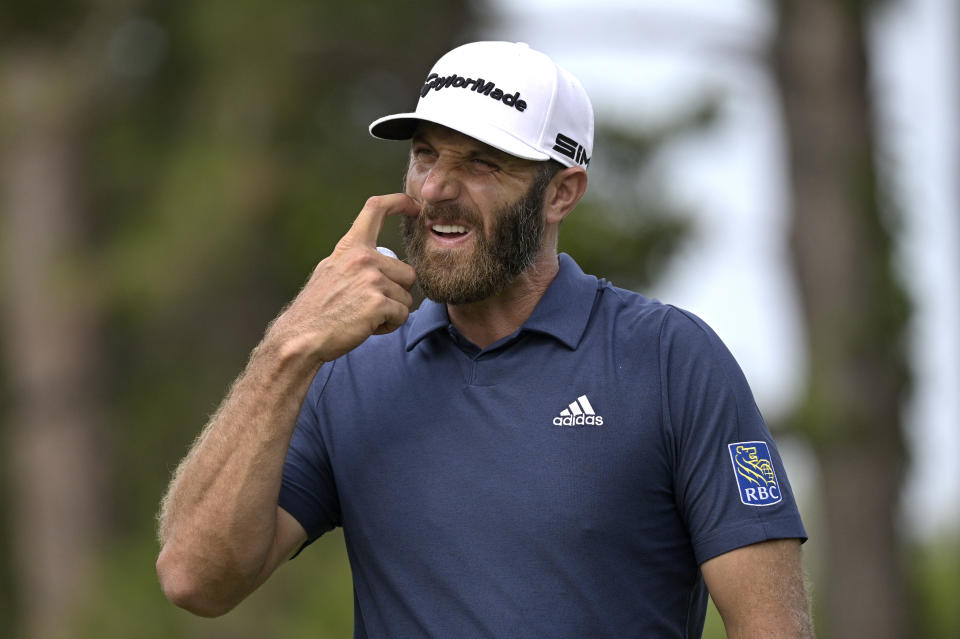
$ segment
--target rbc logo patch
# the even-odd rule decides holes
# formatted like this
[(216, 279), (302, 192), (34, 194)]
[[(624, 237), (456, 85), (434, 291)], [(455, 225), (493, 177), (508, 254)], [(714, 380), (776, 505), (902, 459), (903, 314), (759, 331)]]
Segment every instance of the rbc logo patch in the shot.
[(731, 443), (728, 446), (735, 475), (738, 485), (742, 503), (749, 506), (769, 506), (780, 502), (782, 498), (767, 443), (762, 441)]

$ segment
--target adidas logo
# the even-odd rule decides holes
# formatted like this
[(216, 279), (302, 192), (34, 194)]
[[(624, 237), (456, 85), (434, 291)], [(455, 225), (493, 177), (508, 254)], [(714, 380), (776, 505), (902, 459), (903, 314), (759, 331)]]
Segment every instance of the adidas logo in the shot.
[(586, 395), (580, 395), (575, 402), (569, 404), (568, 408), (562, 410), (558, 416), (553, 419), (553, 425), (558, 426), (603, 425), (603, 417), (596, 414)]

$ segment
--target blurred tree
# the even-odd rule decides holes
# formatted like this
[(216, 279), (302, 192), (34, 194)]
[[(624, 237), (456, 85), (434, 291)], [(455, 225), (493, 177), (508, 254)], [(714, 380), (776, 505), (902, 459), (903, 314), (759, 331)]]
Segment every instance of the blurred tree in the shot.
[(682, 137), (699, 133), (713, 125), (718, 115), (719, 97), (703, 96), (659, 126), (642, 131), (610, 123), (598, 123), (595, 134), (595, 152), (590, 165), (590, 185), (576, 212), (565, 220), (559, 238), (559, 249), (571, 253), (586, 272), (597, 274), (624, 288), (645, 291), (654, 283), (672, 257), (693, 231), (690, 212), (681, 210), (664, 191), (661, 177), (654, 168), (658, 154)]
[(829, 577), (821, 587), (824, 598), (818, 617), (823, 636), (892, 639), (914, 636), (903, 568), (904, 552), (896, 521), (906, 458), (900, 420), (909, 388), (904, 335), (910, 309), (906, 296), (893, 271), (890, 232), (894, 217), (878, 177), (865, 36), (871, 6), (871, 0), (779, 0), (779, 35), (774, 49), (790, 148), (793, 220), (792, 248), (807, 327), (809, 362), (806, 396), (795, 420), (812, 443), (820, 465)]
[(65, 637), (69, 633), (64, 619), (76, 608), (95, 561), (97, 541), (103, 529), (103, 466), (101, 462), (103, 411), (101, 390), (102, 308), (89, 276), (91, 207), (84, 156), (95, 94), (81, 54), (72, 47), (49, 48), (30, 37), (4, 47), (0, 78), (3, 130), (0, 158), (4, 223), (3, 341), (11, 399), (5, 451), (11, 492), (9, 524), (14, 554), (13, 570), (20, 589), (18, 600), (24, 613), (24, 633), (30, 637)]

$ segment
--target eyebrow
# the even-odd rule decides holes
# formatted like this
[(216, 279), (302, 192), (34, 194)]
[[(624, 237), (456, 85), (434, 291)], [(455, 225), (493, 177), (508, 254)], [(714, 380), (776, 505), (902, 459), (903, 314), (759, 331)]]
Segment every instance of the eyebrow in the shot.
[[(470, 140), (470, 147), (464, 151), (464, 156), (469, 159), (490, 159), (502, 165), (512, 165), (518, 167), (525, 166), (529, 161), (516, 157), (483, 142), (464, 136), (468, 140)], [(424, 134), (416, 131), (411, 137), (411, 146), (419, 143), (433, 146)]]
[[(464, 153), (469, 156), (484, 155), (488, 155), (497, 156), (502, 155), (508, 158), (513, 157), (508, 154), (478, 140), (473, 139), (468, 136), (463, 136), (465, 140), (469, 141), (469, 147)], [(420, 132), (415, 132), (411, 138), (411, 144), (417, 143), (421, 143), (433, 146), (427, 136)]]

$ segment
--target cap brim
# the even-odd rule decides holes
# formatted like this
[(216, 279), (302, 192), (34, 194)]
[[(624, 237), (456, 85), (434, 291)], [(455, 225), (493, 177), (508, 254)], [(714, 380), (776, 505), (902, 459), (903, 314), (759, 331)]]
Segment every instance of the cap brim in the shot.
[(549, 155), (519, 140), (511, 134), (491, 125), (475, 120), (460, 119), (448, 116), (440, 117), (414, 113), (401, 113), (380, 118), (369, 125), (369, 132), (374, 137), (387, 140), (403, 140), (410, 139), (421, 122), (430, 122), (444, 126), (466, 135), (513, 156), (534, 161), (545, 161), (551, 159)]

